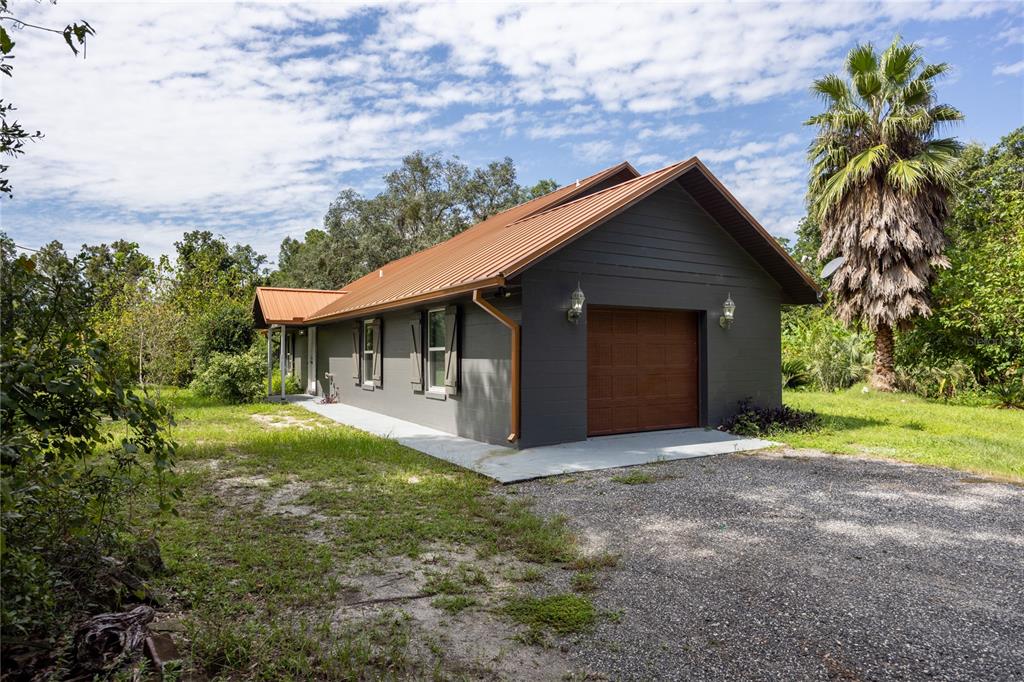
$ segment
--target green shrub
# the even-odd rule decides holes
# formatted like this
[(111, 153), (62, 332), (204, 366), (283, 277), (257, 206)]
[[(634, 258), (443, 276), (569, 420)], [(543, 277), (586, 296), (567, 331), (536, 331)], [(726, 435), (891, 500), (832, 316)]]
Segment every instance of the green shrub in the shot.
[(808, 385), (811, 380), (806, 361), (802, 358), (796, 357), (791, 357), (783, 360), (781, 365), (782, 383), (782, 388), (797, 388)]
[(257, 402), (265, 397), (265, 359), (256, 347), (247, 352), (235, 354), (217, 353), (212, 354), (204, 367), (192, 382), (192, 388), (201, 396), (210, 397), (230, 403), (244, 403)]
[(785, 405), (776, 408), (760, 407), (753, 405), (749, 399), (739, 401), (737, 413), (723, 422), (718, 429), (734, 434), (751, 437), (776, 435), (780, 433), (798, 431), (810, 431), (819, 427), (820, 417), (814, 411), (801, 411)]
[(1024, 409), (1024, 371), (1018, 370), (1010, 370), (998, 381), (990, 384), (989, 388), (1001, 407)]
[[(291, 374), (287, 374), (285, 382), (285, 386), (286, 394), (300, 394), (304, 392), (303, 388), (296, 377)], [(279, 370), (274, 370), (272, 381), (272, 393), (279, 396), (281, 386)]]
[(143, 577), (132, 562), (141, 538), (155, 530), (137, 528), (129, 511), (152, 491), (159, 509), (167, 512), (177, 491), (169, 488), (164, 474), (171, 468), (175, 446), (168, 436), (169, 412), (128, 385), (116, 354), (97, 335), (88, 314), (94, 296), (83, 276), (83, 256), (69, 259), (57, 243), (49, 245), (31, 257), (17, 255), (12, 241), (0, 233), (0, 320), (0, 496), (0, 581), (3, 591), (0, 618), (5, 645), (3, 667), (10, 668), (8, 643), (20, 639), (61, 639), (72, 623), (93, 610), (119, 609), (123, 596), (143, 587), (128, 576)]
[(252, 312), (247, 304), (231, 300), (221, 300), (202, 312), (193, 322), (194, 355), (201, 366), (203, 358), (208, 358), (215, 353), (232, 354), (244, 353), (254, 344), (255, 334)]
[(956, 362), (946, 367), (934, 367), (925, 365), (901, 366), (896, 367), (896, 388), (900, 391), (911, 393), (930, 399), (952, 400), (977, 390), (978, 386), (971, 368), (963, 362)]
[[(834, 318), (827, 306), (786, 310), (783, 316), (783, 333), (782, 337), (784, 380), (788, 370), (792, 378), (820, 389), (831, 391), (845, 389), (866, 378), (870, 371), (873, 357), (871, 336), (847, 329)], [(805, 369), (803, 375), (798, 371), (801, 366)]]

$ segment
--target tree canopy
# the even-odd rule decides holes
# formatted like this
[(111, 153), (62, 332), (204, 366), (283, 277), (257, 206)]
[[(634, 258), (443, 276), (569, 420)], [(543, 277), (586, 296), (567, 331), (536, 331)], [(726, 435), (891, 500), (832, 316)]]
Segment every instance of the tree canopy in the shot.
[(401, 166), (384, 177), (385, 188), (375, 196), (367, 198), (352, 190), (342, 191), (328, 208), (322, 229), (309, 230), (303, 239), (286, 238), (281, 245), (277, 271), (272, 278), (275, 285), (325, 289), (336, 289), (389, 262), (447, 239), (479, 221), (522, 202), (551, 191), (557, 186), (553, 180), (543, 180), (528, 188), (518, 185), (514, 162), (509, 157), (472, 170), (456, 158), (444, 159), (440, 156), (417, 152), (403, 158)]

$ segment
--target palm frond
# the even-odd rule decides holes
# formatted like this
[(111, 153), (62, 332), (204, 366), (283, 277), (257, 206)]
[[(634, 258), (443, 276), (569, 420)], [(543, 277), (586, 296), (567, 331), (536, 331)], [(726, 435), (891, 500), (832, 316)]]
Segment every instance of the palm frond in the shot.
[(853, 178), (858, 181), (862, 181), (866, 179), (879, 167), (889, 160), (891, 153), (889, 147), (884, 144), (877, 144), (863, 151), (851, 158), (846, 167)]
[(836, 74), (830, 74), (814, 81), (811, 90), (816, 94), (826, 100), (839, 104), (850, 101), (850, 93), (845, 81)]
[(930, 64), (924, 65), (914, 81), (930, 81), (939, 76), (943, 75), (949, 71), (951, 67), (948, 63), (942, 62), (943, 63)]
[(882, 89), (882, 83), (876, 71), (871, 71), (861, 74), (857, 74), (853, 79), (856, 88), (859, 96), (865, 100), (870, 100), (880, 93)]
[(901, 85), (909, 80), (914, 70), (922, 62), (918, 55), (919, 49), (917, 45), (912, 43), (908, 44), (902, 43), (898, 35), (891, 45), (883, 53), (881, 59), (881, 69), (886, 79), (894, 84)]
[(899, 159), (890, 166), (887, 172), (887, 181), (892, 185), (911, 194), (916, 194), (928, 178), (920, 160), (914, 159)]
[(933, 107), (928, 110), (929, 116), (936, 122), (953, 122), (963, 120), (964, 116), (962, 112), (952, 106), (944, 104), (940, 104)]
[(855, 78), (856, 76), (877, 71), (878, 67), (878, 60), (873, 45), (870, 43), (855, 46), (848, 54), (846, 64), (847, 71), (851, 78)]

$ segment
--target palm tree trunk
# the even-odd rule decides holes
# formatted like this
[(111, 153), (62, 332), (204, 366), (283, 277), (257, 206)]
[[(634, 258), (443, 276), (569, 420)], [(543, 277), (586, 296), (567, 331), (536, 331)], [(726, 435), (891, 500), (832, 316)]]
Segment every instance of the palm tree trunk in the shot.
[(873, 371), (869, 381), (870, 386), (875, 390), (890, 392), (895, 390), (894, 358), (893, 354), (894, 344), (892, 327), (888, 325), (880, 325), (876, 331), (875, 338), (875, 347)]

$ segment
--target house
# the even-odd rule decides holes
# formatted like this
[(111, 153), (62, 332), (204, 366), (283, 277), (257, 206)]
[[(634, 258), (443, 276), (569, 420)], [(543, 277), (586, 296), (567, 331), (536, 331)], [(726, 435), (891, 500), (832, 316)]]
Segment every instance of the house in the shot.
[(489, 218), (444, 242), (391, 263), (336, 291), (259, 288), (254, 304), (256, 326), (283, 334), (280, 364), (314, 395), (332, 394), (341, 402), (472, 439), (523, 448), (616, 433), (717, 425), (734, 412), (738, 401), (747, 397), (764, 406), (781, 403), (780, 310), (783, 304), (816, 304), (817, 286), (696, 157), (643, 175), (625, 162)]

